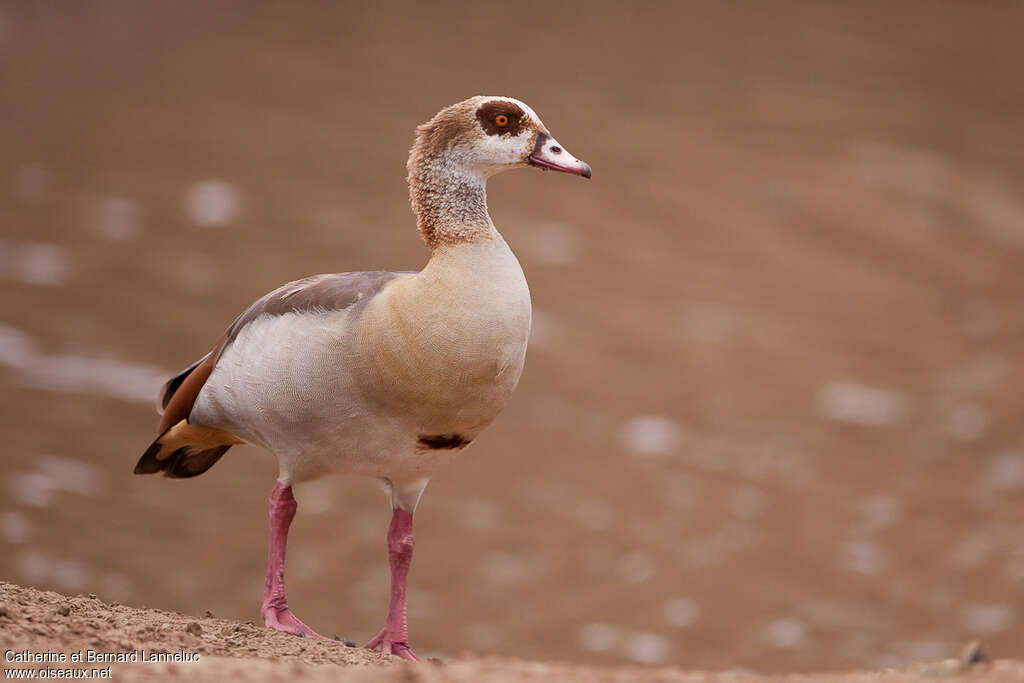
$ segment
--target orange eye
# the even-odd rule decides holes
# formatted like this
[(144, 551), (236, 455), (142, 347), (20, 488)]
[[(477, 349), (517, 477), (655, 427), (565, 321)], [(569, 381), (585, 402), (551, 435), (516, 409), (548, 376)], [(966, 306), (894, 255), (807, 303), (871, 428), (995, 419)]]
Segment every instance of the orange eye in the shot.
[(496, 126), (503, 127), (508, 126), (509, 120), (508, 116), (502, 114), (497, 116), (495, 119)]

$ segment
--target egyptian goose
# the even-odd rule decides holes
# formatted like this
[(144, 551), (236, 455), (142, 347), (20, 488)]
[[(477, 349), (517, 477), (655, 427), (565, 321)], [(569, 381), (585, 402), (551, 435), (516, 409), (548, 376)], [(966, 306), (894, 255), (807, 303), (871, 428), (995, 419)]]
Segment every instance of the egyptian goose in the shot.
[(291, 485), (335, 471), (381, 478), (390, 496), (393, 513), (387, 537), (391, 578), (390, 603), (384, 628), (366, 646), (408, 659), (419, 660), (409, 645), (406, 615), (406, 580), (413, 552), (413, 512), (434, 470), (451, 461), (498, 415), (518, 383), (524, 362), (531, 322), (531, 298), (521, 266), (489, 217), (485, 188), (488, 177), (505, 170), (530, 165), (591, 178), (591, 168), (561, 147), (529, 106), (512, 98), (477, 96), (444, 109), (417, 130), (407, 167), (411, 203), (421, 235), (432, 254), (420, 272), (367, 272), (317, 275), (286, 284), (256, 301), (234, 321), (211, 352), (169, 381), (161, 388), (159, 436), (135, 465), (135, 474), (163, 473), (170, 478), (194, 477), (212, 467), (233, 444), (252, 443), (270, 450), (279, 460), (279, 476), (271, 492), (269, 559), (261, 612), (268, 627), (304, 636), (323, 638), (292, 614), (286, 602), (284, 573), (287, 533), (297, 508)]

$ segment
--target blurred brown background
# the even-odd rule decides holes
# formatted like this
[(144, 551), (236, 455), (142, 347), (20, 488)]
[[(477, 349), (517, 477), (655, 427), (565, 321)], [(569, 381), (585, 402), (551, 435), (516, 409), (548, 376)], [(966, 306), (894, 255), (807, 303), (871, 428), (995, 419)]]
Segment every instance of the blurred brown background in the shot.
[[(1024, 79), (1024, 11), (1018, 3), (518, 3), (36, 2), (0, 3), (0, 579), (182, 611), (257, 620), (265, 564), (266, 500), (277, 467), (266, 453), (239, 447), (206, 475), (190, 482), (134, 477), (130, 470), (155, 433), (153, 399), (165, 377), (202, 355), (249, 302), (285, 281), (316, 272), (419, 268), (426, 257), (406, 201), (404, 165), (414, 126), (448, 104), (477, 93), (515, 95), (534, 107), (561, 142), (595, 168), (593, 182), (527, 170), (500, 176), (490, 184), (491, 215), (521, 259), (535, 298), (535, 332), (521, 386), (506, 412), (453, 466), (434, 479), (419, 510), (410, 596), (412, 639), (422, 654), (490, 653), (597, 663), (632, 661), (772, 671), (879, 666), (953, 655), (967, 638), (982, 637), (996, 655), (1019, 655), (1024, 629), (1024, 370)], [(290, 604), (315, 629), (364, 641), (382, 624), (387, 598), (385, 535), (389, 511), (373, 480), (331, 479), (302, 486), (289, 556)]]

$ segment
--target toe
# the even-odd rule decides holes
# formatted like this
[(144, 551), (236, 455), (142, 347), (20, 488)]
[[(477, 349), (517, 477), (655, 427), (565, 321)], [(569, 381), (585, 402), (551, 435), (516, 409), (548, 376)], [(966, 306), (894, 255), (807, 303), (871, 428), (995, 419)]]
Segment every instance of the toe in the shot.
[(317, 633), (294, 615), (288, 608), (281, 610), (268, 610), (264, 612), (266, 626), (282, 632), (289, 633), (301, 637), (307, 637), (326, 640), (331, 640)]
[(383, 641), (386, 634), (386, 628), (384, 628), (375, 636), (369, 641), (368, 641), (364, 647), (367, 649), (379, 649)]
[(406, 643), (390, 643), (390, 654), (410, 661), (420, 662), (423, 661)]

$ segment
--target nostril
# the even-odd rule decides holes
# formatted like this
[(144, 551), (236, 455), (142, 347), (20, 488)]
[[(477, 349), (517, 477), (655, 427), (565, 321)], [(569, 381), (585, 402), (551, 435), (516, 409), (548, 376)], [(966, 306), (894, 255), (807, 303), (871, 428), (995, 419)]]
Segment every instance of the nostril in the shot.
[(559, 146), (552, 146), (549, 151), (553, 154), (559, 154), (563, 151), (562, 150)]

